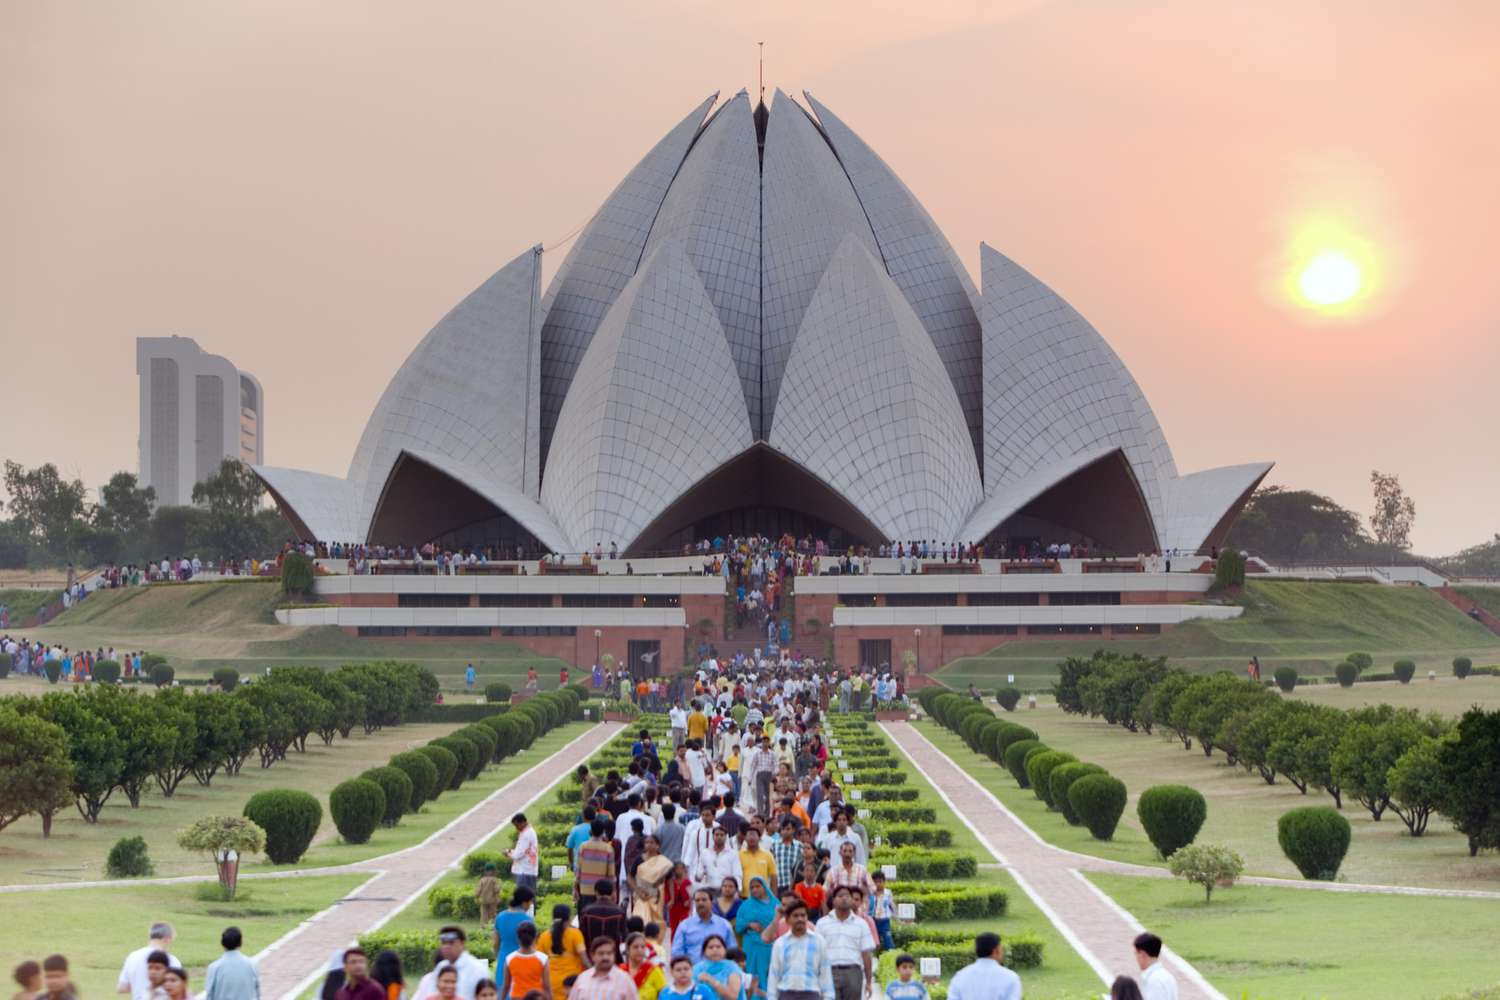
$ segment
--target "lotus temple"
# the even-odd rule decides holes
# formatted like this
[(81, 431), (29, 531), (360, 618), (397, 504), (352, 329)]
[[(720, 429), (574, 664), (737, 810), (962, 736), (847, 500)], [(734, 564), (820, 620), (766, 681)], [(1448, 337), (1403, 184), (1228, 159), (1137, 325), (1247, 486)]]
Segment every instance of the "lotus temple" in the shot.
[[(923, 632), (986, 648), (1017, 634), (1140, 634), (1189, 618), (1206, 582), (1199, 568), (1271, 465), (1255, 461), (1181, 475), (1147, 398), (1107, 341), (1058, 294), (1000, 251), (982, 245), (978, 287), (912, 191), (848, 125), (809, 93), (801, 104), (777, 89), (769, 107), (742, 93), (697, 105), (630, 170), (581, 232), (544, 292), (540, 245), (524, 250), (455, 306), (417, 345), (378, 400), (343, 478), (259, 465), (255, 470), (300, 537), (325, 542), (489, 548), (526, 557), (441, 579), (397, 570), (354, 577), (330, 567), (318, 590), (328, 607), (285, 613), (371, 635), (508, 635), (585, 664), (604, 641), (661, 643), (665, 664), (681, 661), (684, 630), (723, 628), (724, 587), (680, 555), (702, 539), (753, 533), (824, 538), (836, 549), (898, 541), (981, 543), (992, 558), (1002, 547), (1064, 540), (1109, 563), (1054, 559), (1022, 566), (988, 557), (964, 573), (924, 566), (910, 574), (879, 558), (868, 574), (798, 579), (798, 620), (814, 619), (842, 661), (898, 654)], [(533, 562), (542, 553), (564, 554), (548, 573)], [(618, 550), (619, 559), (576, 559), (599, 548)], [(1176, 553), (1174, 569), (1140, 557)], [(920, 651), (932, 666), (957, 654)]]

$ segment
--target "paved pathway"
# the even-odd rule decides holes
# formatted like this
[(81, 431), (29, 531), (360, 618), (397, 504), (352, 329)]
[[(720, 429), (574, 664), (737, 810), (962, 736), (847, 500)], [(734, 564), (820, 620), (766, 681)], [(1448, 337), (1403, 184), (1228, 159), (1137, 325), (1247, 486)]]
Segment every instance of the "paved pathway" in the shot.
[[(1107, 986), (1119, 973), (1138, 975), (1131, 941), (1142, 928), (1138, 921), (1083, 877), (1084, 856), (1057, 849), (1043, 841), (981, 785), (908, 723), (887, 723), (881, 725), (950, 806), (1011, 875)], [(1177, 981), (1180, 1000), (1227, 1000), (1190, 965), (1167, 949), (1164, 958)]]

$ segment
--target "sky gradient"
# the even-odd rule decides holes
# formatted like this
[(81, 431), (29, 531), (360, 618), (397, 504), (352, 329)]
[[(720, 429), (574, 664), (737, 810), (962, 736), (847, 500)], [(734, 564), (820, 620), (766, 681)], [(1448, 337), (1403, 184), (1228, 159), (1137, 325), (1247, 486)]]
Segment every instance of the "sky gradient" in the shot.
[[(1332, 0), (1228, 5), (1191, 0), (1071, 2), (584, 3), (15, 2), (0, 5), (0, 323), (7, 359), (0, 455), (29, 465), (51, 460), (92, 487), (138, 462), (134, 337), (183, 334), (257, 375), (266, 390), (266, 462), (342, 475), (378, 394), (417, 341), (459, 298), (532, 243), (552, 247), (579, 227), (648, 148), (703, 97), (756, 88), (756, 41), (766, 41), (766, 87), (813, 93), (867, 140), (922, 200), (977, 280), (979, 241), (992, 243), (1062, 294), (1108, 338), (1148, 395), (1183, 471), (1270, 458), (1272, 482), (1320, 491), (1367, 516), (1370, 469), (1396, 472), (1417, 503), (1416, 550), (1442, 555), (1500, 532), (1500, 462), (1491, 427), (1500, 367), (1500, 290), (1493, 247), (1500, 231), (1500, 4)], [(1375, 287), (1348, 315), (1322, 316), (1286, 294), (1289, 248), (1311, 222), (1336, 225), (1370, 249)], [(547, 256), (549, 278), (568, 246)]]

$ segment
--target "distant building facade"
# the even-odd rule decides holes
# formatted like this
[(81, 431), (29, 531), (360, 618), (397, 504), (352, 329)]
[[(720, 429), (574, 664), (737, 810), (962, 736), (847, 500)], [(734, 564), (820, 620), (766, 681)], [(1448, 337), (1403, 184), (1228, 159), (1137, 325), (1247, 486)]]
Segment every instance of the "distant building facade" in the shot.
[(173, 336), (136, 339), (136, 369), (139, 380), (139, 478), (142, 485), (154, 487), (159, 507), (191, 504), (193, 486), (214, 473), (224, 458), (238, 459), (253, 466), (264, 462), (264, 395), (259, 380), (220, 356), (204, 352), (192, 338)]

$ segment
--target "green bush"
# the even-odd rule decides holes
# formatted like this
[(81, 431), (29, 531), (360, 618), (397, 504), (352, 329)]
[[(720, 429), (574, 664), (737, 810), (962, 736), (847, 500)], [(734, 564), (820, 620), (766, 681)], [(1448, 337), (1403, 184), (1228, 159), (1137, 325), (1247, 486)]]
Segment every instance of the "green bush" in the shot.
[(515, 753), (531, 746), (539, 733), (539, 730), (534, 720), (529, 716), (516, 713), (509, 717), (511, 722), (515, 724), (516, 734)]
[(479, 724), (474, 724), (459, 730), (456, 735), (472, 741), (476, 746), (478, 753), (478, 762), (470, 777), (476, 777), (494, 758), (497, 745), (497, 740), (493, 731), (487, 727)]
[[(877, 964), (877, 978), (884, 983), (896, 979), (896, 959), (903, 952), (919, 956), (940, 958), (945, 978), (974, 962), (974, 931), (956, 931), (915, 924), (895, 924), (891, 927), (896, 948), (882, 951)], [(1034, 934), (1024, 932), (1004, 934), (1004, 966), (1013, 969), (1039, 969), (1044, 963), (1044, 942)], [(933, 1000), (945, 999), (945, 984), (930, 984), (928, 990)]]
[(371, 781), (380, 786), (384, 796), (384, 814), (381, 821), (384, 826), (395, 826), (404, 814), (412, 810), (413, 782), (403, 770), (395, 766), (388, 765), (371, 769), (358, 776), (362, 779)]
[(171, 685), (175, 676), (174, 670), (168, 663), (162, 662), (154, 665), (150, 668), (148, 676), (154, 686), (161, 688)]
[(972, 852), (961, 850), (930, 849), (918, 847), (890, 847), (873, 848), (870, 860), (870, 870), (877, 870), (884, 865), (896, 865), (899, 878), (906, 880), (930, 880), (974, 878), (977, 874), (977, 860)]
[(13, 655), (0, 649), (0, 679), (4, 679), (8, 677), (13, 665)]
[(1361, 652), (1350, 653), (1345, 660), (1353, 664), (1358, 672), (1361, 673), (1373, 666), (1374, 660), (1372, 654)]
[(273, 864), (290, 864), (300, 859), (307, 849), (316, 833), (322, 818), (322, 808), (318, 800), (307, 792), (288, 789), (274, 789), (256, 793), (246, 804), (243, 815), (265, 831), (265, 852)]
[(993, 756), (995, 745), (995, 738), (1001, 728), (1008, 724), (1002, 720), (992, 717), (983, 725), (978, 728), (973, 749), (988, 756)]
[(212, 672), (212, 680), (223, 692), (231, 692), (239, 685), (240, 673), (232, 667), (219, 667)]
[(1359, 669), (1352, 661), (1345, 661), (1335, 666), (1335, 675), (1340, 686), (1347, 688), (1352, 687), (1358, 677)]
[(148, 855), (147, 844), (142, 836), (120, 838), (112, 847), (108, 853), (106, 864), (106, 873), (112, 878), (129, 878), (149, 876), (153, 873), (154, 869)]
[(1335, 878), (1349, 847), (1352, 831), (1348, 820), (1335, 809), (1327, 806), (1309, 806), (1292, 810), (1282, 815), (1278, 822), (1278, 842), (1283, 852), (1306, 879), (1331, 880)]
[(1127, 788), (1121, 780), (1107, 774), (1085, 774), (1071, 783), (1068, 789), (1068, 799), (1070, 807), (1095, 839), (1110, 840), (1127, 803)]
[(104, 684), (114, 684), (118, 682), (121, 676), (121, 665), (115, 660), (98, 660), (94, 665), (92, 676), (94, 682)]
[[(402, 967), (408, 976), (414, 975), (412, 971), (430, 968), (438, 948), (438, 933), (436, 929), (424, 931), (409, 931), (395, 932), (382, 930), (362, 935), (357, 939), (360, 947), (372, 956), (388, 949), (395, 952), (400, 958)], [(488, 963), (495, 957), (489, 937), (470, 933), (467, 942), (467, 949), (470, 954)], [(540, 905), (537, 912), (542, 912)]]
[(303, 553), (293, 551), (285, 554), (282, 559), (281, 574), (281, 588), (282, 592), (296, 601), (313, 590), (316, 570), (312, 559)]
[(1049, 793), (1050, 801), (1057, 810), (1061, 812), (1068, 823), (1075, 826), (1082, 825), (1082, 820), (1072, 808), (1068, 795), (1069, 789), (1074, 782), (1087, 775), (1107, 773), (1104, 768), (1094, 764), (1072, 761), (1053, 768), (1049, 780)]
[(1472, 671), (1472, 659), (1466, 656), (1461, 656), (1453, 658), (1452, 667), (1453, 675), (1459, 679), (1463, 679), (1469, 676)]
[(457, 765), (447, 787), (449, 789), (457, 789), (474, 773), (478, 764), (479, 750), (476, 744), (470, 740), (454, 733), (431, 741), (430, 745), (436, 746), (449, 750), (456, 757)]
[(1028, 753), (1039, 748), (1046, 749), (1044, 744), (1035, 738), (1018, 740), (1012, 743), (1006, 748), (1004, 758), (1006, 767), (1021, 788), (1030, 788), (1025, 766), (1025, 761)]
[(1021, 700), (1021, 692), (1013, 686), (1005, 686), (996, 691), (996, 700), (1005, 712), (1013, 712)]
[(492, 682), (485, 685), (484, 692), (486, 702), (491, 703), (510, 704), (513, 692), (511, 686), (503, 682)]
[(989, 755), (1004, 767), (1005, 755), (1006, 751), (1011, 744), (1025, 739), (1038, 739), (1037, 734), (1032, 730), (1024, 726), (1001, 719), (1001, 727), (995, 732), (993, 746)]
[(907, 846), (946, 848), (952, 846), (952, 829), (946, 826), (911, 823), (871, 829), (872, 835), (877, 831), (882, 835), (885, 844), (898, 847)]
[(61, 660), (56, 658), (44, 659), (43, 670), (50, 684), (54, 684), (58, 683), (61, 673)]
[(436, 768), (437, 773), (430, 799), (436, 799), (443, 791), (453, 787), (454, 777), (459, 774), (460, 757), (453, 751), (435, 742), (416, 748), (416, 752), (426, 756)]
[(446, 920), (455, 920), (463, 922), (476, 922), (480, 916), (480, 906), (471, 887), (463, 884), (439, 883), (431, 888), (427, 895), (428, 912), (431, 917)]
[(1245, 581), (1246, 563), (1242, 554), (1236, 549), (1224, 549), (1219, 554), (1215, 564), (1215, 589), (1224, 589), (1244, 586)]
[(1409, 684), (1415, 673), (1416, 667), (1415, 662), (1409, 659), (1401, 659), (1396, 661), (1393, 666), (1393, 672), (1400, 683), (1405, 684)]
[(939, 882), (916, 882), (903, 880), (894, 882), (888, 886), (895, 897), (902, 901), (916, 904), (918, 923), (959, 919), (1000, 919), (1008, 909), (1008, 894), (1005, 889), (967, 883)]
[(1064, 751), (1053, 750), (1029, 756), (1025, 764), (1028, 781), (1035, 795), (1051, 809), (1058, 809), (1051, 797), (1050, 776), (1052, 771), (1062, 764), (1076, 762), (1077, 757)]
[(1194, 844), (1179, 848), (1171, 858), (1169, 868), (1173, 875), (1205, 888), (1205, 902), (1209, 902), (1214, 888), (1223, 881), (1231, 883), (1243, 873), (1244, 861), (1236, 852), (1222, 845)]
[(330, 812), (340, 835), (347, 844), (364, 844), (384, 819), (386, 804), (383, 789), (377, 782), (363, 778), (356, 778), (340, 783), (331, 791), (329, 801)]
[(1205, 798), (1195, 789), (1181, 785), (1162, 785), (1149, 788), (1140, 796), (1137, 806), (1137, 815), (1149, 839), (1163, 858), (1169, 858), (1177, 850), (1193, 841), (1206, 819), (1207, 809)]
[(1273, 676), (1276, 684), (1283, 692), (1292, 693), (1297, 685), (1299, 676), (1296, 668), (1289, 666), (1283, 666), (1275, 669)]
[(402, 771), (410, 781), (411, 788), (409, 809), (412, 813), (418, 811), (424, 803), (435, 797), (437, 793), (438, 769), (430, 757), (418, 751), (404, 751), (393, 756), (390, 760), (390, 765)]

